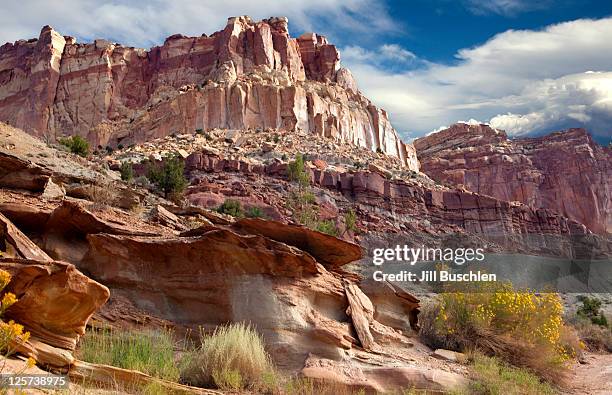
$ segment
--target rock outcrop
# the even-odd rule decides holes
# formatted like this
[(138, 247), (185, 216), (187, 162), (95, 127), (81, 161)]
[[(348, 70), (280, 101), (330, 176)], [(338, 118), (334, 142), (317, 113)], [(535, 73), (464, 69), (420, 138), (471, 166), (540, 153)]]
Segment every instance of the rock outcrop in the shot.
[(87, 137), (95, 145), (126, 145), (176, 133), (187, 133), (214, 128), (244, 129), (248, 128), (301, 130), (326, 136), (398, 157), (411, 169), (419, 170), (413, 146), (403, 143), (389, 121), (386, 112), (376, 107), (359, 92), (350, 71), (339, 67), (339, 51), (322, 36), (308, 32), (296, 39), (289, 36), (286, 18), (272, 18), (255, 23), (248, 17), (229, 18), (226, 28), (209, 36), (191, 37), (176, 35), (167, 38), (163, 45), (146, 50), (129, 47), (103, 40), (80, 45), (72, 37), (63, 37), (48, 26), (44, 26), (38, 39), (8, 43), (0, 48), (0, 119), (38, 136), (54, 139), (64, 133)]
[(542, 137), (509, 140), (503, 131), (496, 130), (486, 125), (456, 124), (447, 129), (416, 140), (414, 144), (424, 172), (436, 181), (457, 185), (462, 185), (474, 192), (510, 202), (517, 201), (535, 208), (550, 209), (585, 225), (594, 232), (601, 233), (612, 232), (612, 149), (598, 145), (584, 129), (572, 129), (562, 132), (558, 132)]
[(4, 312), (3, 319), (11, 319), (23, 325), (31, 335), (29, 341), (17, 342), (14, 346), (16, 351), (35, 358), (41, 366), (50, 366), (54, 368), (67, 369), (74, 360), (72, 353), (80, 336), (84, 334), (86, 325), (91, 316), (109, 297), (109, 290), (104, 286), (92, 280), (76, 269), (74, 265), (53, 260), (17, 228), (4, 216), (0, 213), (0, 268), (11, 275), (11, 279), (2, 292), (12, 292), (18, 300)]

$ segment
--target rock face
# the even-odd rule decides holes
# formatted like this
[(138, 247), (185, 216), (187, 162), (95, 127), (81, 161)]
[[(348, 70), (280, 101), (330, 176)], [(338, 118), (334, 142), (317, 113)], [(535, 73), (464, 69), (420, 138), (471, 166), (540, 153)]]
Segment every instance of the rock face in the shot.
[(486, 125), (456, 124), (445, 130), (416, 140), (414, 144), (424, 172), (439, 182), (461, 185), (475, 192), (507, 201), (518, 201), (535, 208), (551, 209), (585, 225), (594, 232), (601, 233), (612, 232), (612, 149), (597, 144), (584, 129), (570, 129), (566, 131), (553, 133), (544, 137), (509, 140), (504, 132), (493, 129)]
[[(564, 237), (575, 237), (588, 236), (590, 232), (585, 225), (570, 219), (550, 209), (536, 208), (516, 202), (510, 202), (465, 190), (446, 188), (433, 188), (414, 182), (398, 179), (389, 179), (378, 172), (366, 171), (346, 172), (327, 169), (321, 170), (313, 166), (309, 171), (312, 184), (322, 188), (338, 192), (370, 210), (385, 210), (392, 213), (394, 222), (412, 218), (419, 218), (417, 222), (411, 225), (410, 231), (424, 233), (442, 233), (465, 232), (492, 239), (512, 249), (522, 244), (528, 245), (541, 235), (558, 235)], [(286, 164), (272, 163), (268, 165), (252, 165), (246, 162), (221, 158), (216, 155), (202, 152), (190, 155), (186, 161), (186, 170), (192, 174), (197, 174), (197, 171), (209, 173), (236, 173), (240, 177), (257, 175), (278, 178), (286, 178)], [(564, 247), (565, 251), (555, 251), (564, 256), (572, 256), (572, 252)], [(536, 251), (543, 251), (545, 245), (535, 243)], [(193, 188), (194, 196), (197, 200), (198, 188)], [(558, 247), (554, 242), (550, 244), (553, 249)]]
[(400, 158), (410, 169), (419, 170), (413, 147), (402, 142), (388, 120), (386, 112), (376, 107), (359, 92), (350, 71), (339, 67), (339, 51), (321, 35), (307, 33), (296, 39), (289, 37), (286, 18), (272, 18), (255, 23), (248, 17), (229, 18), (224, 29), (209, 36), (191, 37), (176, 35), (167, 38), (163, 45), (147, 50), (126, 47), (104, 40), (79, 45), (72, 37), (63, 37), (48, 26), (44, 27), (38, 39), (5, 44), (0, 49), (0, 119), (36, 135), (54, 139), (63, 133), (85, 136), (95, 145), (126, 145), (176, 133), (187, 133), (214, 128), (244, 129), (249, 128), (274, 128), (305, 131), (331, 137)]

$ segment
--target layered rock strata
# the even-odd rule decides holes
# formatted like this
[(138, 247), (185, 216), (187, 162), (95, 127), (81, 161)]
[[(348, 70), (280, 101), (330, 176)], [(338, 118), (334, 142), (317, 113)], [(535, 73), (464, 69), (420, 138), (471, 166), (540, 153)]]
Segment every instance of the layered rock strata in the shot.
[(226, 28), (209, 36), (191, 37), (176, 35), (167, 38), (163, 45), (146, 50), (129, 47), (103, 40), (80, 45), (73, 37), (64, 37), (48, 26), (43, 28), (38, 39), (8, 43), (0, 48), (0, 119), (38, 136), (54, 139), (65, 133), (86, 137), (95, 145), (127, 145), (175, 133), (187, 133), (214, 128), (244, 129), (248, 128), (302, 130), (330, 137), (398, 157), (410, 168), (418, 170), (418, 163), (412, 146), (403, 143), (389, 121), (386, 112), (378, 108), (360, 93), (349, 71), (339, 67), (339, 51), (322, 36), (310, 32), (295, 39), (289, 36), (286, 18), (272, 18), (255, 23), (248, 17), (229, 18)]
[(595, 233), (612, 233), (612, 152), (611, 148), (598, 145), (584, 129), (571, 129), (541, 137), (509, 140), (505, 133), (485, 125), (456, 124), (447, 129), (416, 140), (414, 144), (424, 172), (436, 181), (456, 185), (461, 185), (479, 194), (492, 196), (500, 200), (520, 202), (535, 208), (550, 209), (585, 225)]

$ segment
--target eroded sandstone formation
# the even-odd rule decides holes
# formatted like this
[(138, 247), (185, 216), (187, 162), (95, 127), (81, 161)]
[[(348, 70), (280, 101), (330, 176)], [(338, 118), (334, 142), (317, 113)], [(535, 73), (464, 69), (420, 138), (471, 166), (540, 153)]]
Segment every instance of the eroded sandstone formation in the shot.
[(447, 129), (416, 140), (414, 144), (424, 172), (439, 182), (462, 185), (479, 194), (492, 196), (500, 200), (521, 202), (535, 208), (551, 209), (585, 225), (593, 231), (599, 233), (612, 232), (612, 149), (598, 145), (584, 129), (572, 129), (562, 132), (558, 132), (542, 137), (509, 140), (505, 133), (485, 125), (471, 125), (459, 123)]
[(244, 129), (248, 128), (302, 130), (334, 138), (398, 157), (411, 169), (419, 170), (413, 146), (403, 143), (389, 121), (386, 112), (378, 108), (360, 93), (350, 71), (339, 67), (339, 51), (322, 36), (307, 32), (296, 39), (289, 36), (286, 18), (272, 18), (255, 23), (248, 17), (229, 18), (226, 28), (209, 36), (191, 37), (176, 35), (167, 38), (163, 45), (146, 50), (129, 47), (103, 40), (79, 45), (73, 37), (64, 37), (48, 26), (44, 27), (38, 39), (8, 43), (0, 48), (0, 119), (38, 136), (53, 139), (64, 134), (80, 135), (89, 139), (94, 145), (128, 145), (175, 133), (187, 133), (214, 128)]

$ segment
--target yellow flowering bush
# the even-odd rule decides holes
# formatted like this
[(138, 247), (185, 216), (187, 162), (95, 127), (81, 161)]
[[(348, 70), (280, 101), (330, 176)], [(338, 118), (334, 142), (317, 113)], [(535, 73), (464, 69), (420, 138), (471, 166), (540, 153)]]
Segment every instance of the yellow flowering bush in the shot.
[(563, 324), (562, 319), (563, 309), (559, 295), (554, 293), (545, 293), (539, 294), (527, 291), (515, 291), (510, 283), (496, 286), (490, 286), (482, 292), (461, 292), (445, 293), (440, 296), (440, 311), (436, 321), (439, 326), (451, 331), (458, 326), (464, 326), (472, 321), (479, 326), (492, 329), (496, 332), (509, 334), (531, 343), (538, 343), (545, 342), (555, 346), (559, 341)]
[(517, 365), (529, 367), (545, 376), (552, 372), (553, 366), (559, 369), (564, 361), (576, 356), (577, 346), (573, 344), (562, 319), (563, 308), (559, 294), (516, 290), (508, 283), (481, 283), (469, 285), (470, 289), (464, 289), (460, 292), (449, 292), (441, 294), (433, 305), (420, 318), (423, 327), (422, 336), (433, 347), (449, 348), (460, 351), (479, 350), (489, 355), (497, 355)]
[[(5, 357), (12, 354), (14, 350), (10, 347), (16, 342), (25, 342), (29, 340), (30, 334), (29, 332), (25, 331), (23, 325), (17, 323), (12, 320), (5, 322), (2, 317), (8, 308), (18, 301), (17, 297), (12, 292), (5, 292), (0, 301), (0, 349)], [(0, 269), (0, 294), (11, 280), (10, 274), (6, 271)], [(35, 364), (35, 362), (32, 358), (32, 361), (28, 360), (28, 364)]]

